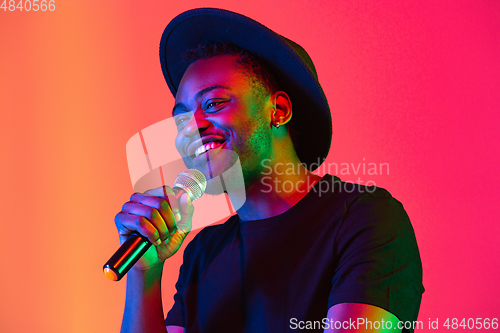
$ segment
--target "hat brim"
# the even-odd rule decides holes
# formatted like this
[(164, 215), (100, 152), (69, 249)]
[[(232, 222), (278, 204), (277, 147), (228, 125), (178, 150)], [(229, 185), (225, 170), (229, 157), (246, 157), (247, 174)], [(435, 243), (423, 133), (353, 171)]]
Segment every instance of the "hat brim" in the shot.
[(332, 124), (330, 110), (324, 93), (317, 79), (317, 75), (312, 61), (301, 46), (275, 33), (263, 25), (245, 16), (225, 10), (213, 8), (199, 8), (182, 13), (173, 19), (164, 30), (160, 45), (160, 60), (163, 73), (170, 90), (175, 97), (180, 82), (189, 64), (182, 59), (187, 50), (194, 49), (208, 41), (231, 43), (252, 53), (261, 58), (277, 77), (281, 89), (289, 95), (292, 102), (293, 116), (293, 125), (297, 133), (294, 144), (299, 159), (311, 170), (317, 169), (329, 153), (332, 135)]

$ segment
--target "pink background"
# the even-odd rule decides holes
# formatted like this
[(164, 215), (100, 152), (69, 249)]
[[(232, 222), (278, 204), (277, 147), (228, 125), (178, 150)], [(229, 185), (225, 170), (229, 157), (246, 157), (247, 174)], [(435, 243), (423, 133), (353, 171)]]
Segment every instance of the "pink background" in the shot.
[[(0, 332), (118, 332), (125, 296), (125, 284), (106, 280), (100, 268), (119, 245), (113, 218), (132, 193), (124, 145), (136, 132), (167, 117), (174, 103), (161, 72), (158, 55), (159, 38), (168, 21), (186, 9), (204, 6), (221, 7), (248, 15), (305, 47), (314, 61), (333, 113), (334, 138), (327, 163), (389, 163), (390, 171), (380, 175), (339, 175), (344, 180), (371, 180), (385, 188), (404, 204), (415, 229), (423, 263), (425, 292), (419, 318), (427, 327), (429, 318), (442, 324), (446, 318), (500, 318), (499, 263), (498, 155), (500, 90), (500, 1), (384, 1), (375, 3), (367, 1), (283, 1), (257, 0), (242, 2), (220, 1), (57, 1), (55, 12), (0, 12), (0, 167), (2, 228), (0, 235)], [(167, 263), (164, 278), (164, 308), (170, 308), (181, 257), (179, 253)]]

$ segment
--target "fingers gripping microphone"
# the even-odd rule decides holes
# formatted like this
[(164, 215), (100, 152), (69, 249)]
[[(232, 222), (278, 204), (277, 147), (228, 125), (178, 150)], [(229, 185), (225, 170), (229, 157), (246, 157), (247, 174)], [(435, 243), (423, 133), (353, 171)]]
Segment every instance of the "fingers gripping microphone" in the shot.
[[(106, 263), (103, 267), (104, 273), (108, 278), (115, 281), (119, 281), (128, 271), (142, 256), (149, 248), (153, 244), (145, 237), (134, 231), (115, 253)], [(191, 200), (193, 201), (201, 197), (206, 188), (206, 180), (203, 174), (199, 171), (195, 169), (188, 169), (178, 175), (175, 181), (173, 190), (176, 195), (181, 192), (189, 194)]]

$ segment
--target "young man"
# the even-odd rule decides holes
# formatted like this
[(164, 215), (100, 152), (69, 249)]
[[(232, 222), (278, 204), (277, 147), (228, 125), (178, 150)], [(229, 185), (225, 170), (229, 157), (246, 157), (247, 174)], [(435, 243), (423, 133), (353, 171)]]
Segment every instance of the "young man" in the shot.
[(158, 188), (142, 194), (135, 194), (114, 219), (123, 242), (132, 231), (138, 231), (155, 244), (129, 272), (127, 278), (127, 296), (122, 332), (242, 332), (349, 331), (377, 332), (381, 331), (402, 332), (399, 322), (416, 321), (423, 289), (420, 259), (412, 227), (400, 203), (385, 190), (344, 183), (332, 176), (319, 177), (311, 172), (327, 157), (331, 139), (331, 119), (329, 109), (311, 60), (301, 47), (246, 17), (219, 9), (197, 9), (179, 15), (165, 28), (160, 47), (160, 56), (165, 77), (175, 98), (173, 113), (178, 129), (176, 145), (187, 167), (199, 169), (209, 178), (220, 175), (239, 157), (244, 178), (246, 201), (225, 224), (204, 228), (186, 248), (178, 282), (174, 305), (164, 322), (161, 297), (161, 279), (164, 260), (176, 253), (190, 229), (194, 208), (186, 194), (177, 201), (169, 188)]

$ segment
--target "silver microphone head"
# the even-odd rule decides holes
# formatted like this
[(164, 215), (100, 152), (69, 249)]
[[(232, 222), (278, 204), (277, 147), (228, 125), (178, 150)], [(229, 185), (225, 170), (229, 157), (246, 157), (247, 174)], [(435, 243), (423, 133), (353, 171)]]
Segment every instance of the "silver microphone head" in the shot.
[(175, 180), (174, 187), (180, 188), (189, 194), (191, 200), (194, 201), (202, 196), (206, 189), (207, 182), (205, 176), (199, 170), (193, 169), (188, 169), (179, 174)]

